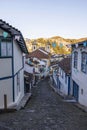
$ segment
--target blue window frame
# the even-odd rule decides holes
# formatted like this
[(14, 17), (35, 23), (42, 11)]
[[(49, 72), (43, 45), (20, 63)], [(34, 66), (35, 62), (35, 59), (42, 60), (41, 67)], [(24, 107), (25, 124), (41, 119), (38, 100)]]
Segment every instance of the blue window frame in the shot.
[(1, 40), (3, 41), (0, 41), (0, 57), (7, 57), (12, 56), (12, 43), (10, 39), (10, 41), (6, 40), (8, 41), (4, 40)]
[(78, 52), (74, 52), (74, 66), (73, 64), (74, 68), (78, 69), (77, 68), (78, 64)]
[(87, 53), (86, 52), (82, 52), (81, 63), (81, 71), (85, 73), (87, 73)]

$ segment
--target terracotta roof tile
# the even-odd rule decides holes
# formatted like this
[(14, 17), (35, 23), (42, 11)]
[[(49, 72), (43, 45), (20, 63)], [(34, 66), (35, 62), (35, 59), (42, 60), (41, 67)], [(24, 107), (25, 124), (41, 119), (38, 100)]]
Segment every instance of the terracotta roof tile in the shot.
[(38, 49), (34, 51), (29, 54), (29, 57), (35, 57), (39, 59), (49, 59), (50, 56), (44, 53)]
[(67, 58), (65, 58), (58, 63), (59, 67), (67, 74), (70, 74), (71, 72), (71, 58), (69, 57)]

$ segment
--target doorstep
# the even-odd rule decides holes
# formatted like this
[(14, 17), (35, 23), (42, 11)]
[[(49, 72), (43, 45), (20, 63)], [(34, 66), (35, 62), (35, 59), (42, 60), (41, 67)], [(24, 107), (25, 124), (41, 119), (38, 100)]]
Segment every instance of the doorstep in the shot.
[(16, 110), (19, 110), (24, 108), (31, 96), (31, 93), (26, 93), (18, 105), (16, 106), (15, 107)]

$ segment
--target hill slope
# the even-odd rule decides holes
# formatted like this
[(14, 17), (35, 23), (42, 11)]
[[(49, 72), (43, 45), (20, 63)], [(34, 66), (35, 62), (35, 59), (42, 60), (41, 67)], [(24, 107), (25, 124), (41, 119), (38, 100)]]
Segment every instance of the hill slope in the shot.
[(50, 47), (51, 53), (62, 54), (68, 54), (72, 51), (71, 50), (67, 45), (79, 42), (86, 40), (87, 40), (87, 38), (73, 39), (66, 39), (59, 36), (55, 36), (50, 38), (45, 38), (31, 39), (31, 40), (26, 38), (25, 41), (29, 51), (30, 53), (32, 50), (32, 46), (33, 42), (35, 42), (37, 46), (37, 48), (42, 47), (46, 48), (47, 44), (50, 43)]

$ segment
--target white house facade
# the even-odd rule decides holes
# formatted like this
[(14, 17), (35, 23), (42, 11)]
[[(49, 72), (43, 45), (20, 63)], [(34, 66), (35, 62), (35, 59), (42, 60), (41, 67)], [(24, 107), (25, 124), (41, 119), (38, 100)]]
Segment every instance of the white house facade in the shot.
[(87, 106), (87, 83), (86, 85), (87, 79), (87, 41), (83, 41), (85, 42), (82, 42), (72, 45), (72, 94), (76, 99), (79, 103), (85, 106)]
[(71, 64), (70, 66), (71, 58), (69, 57), (67, 58), (65, 58), (58, 63), (59, 68), (59, 72), (57, 73), (59, 73), (58, 78), (58, 85), (59, 91), (66, 95), (70, 95), (71, 93), (70, 83), (71, 79)]
[(24, 66), (23, 61), (23, 52), (26, 53), (28, 53), (23, 37), (20, 31), (11, 26), (7, 23), (4, 21), (0, 20), (0, 108), (4, 108), (5, 107), (4, 105), (6, 101), (7, 107), (9, 107), (13, 105), (18, 105), (18, 104), (24, 95), (24, 74), (23, 70)]
[[(71, 79), (71, 67), (70, 62), (71, 64), (71, 59), (72, 58), (68, 57), (63, 59), (58, 63), (58, 68), (53, 71), (53, 77), (51, 79), (54, 87), (58, 90), (58, 92), (66, 96), (72, 95), (71, 94), (71, 85), (70, 87)], [(53, 81), (52, 79), (53, 78)]]

